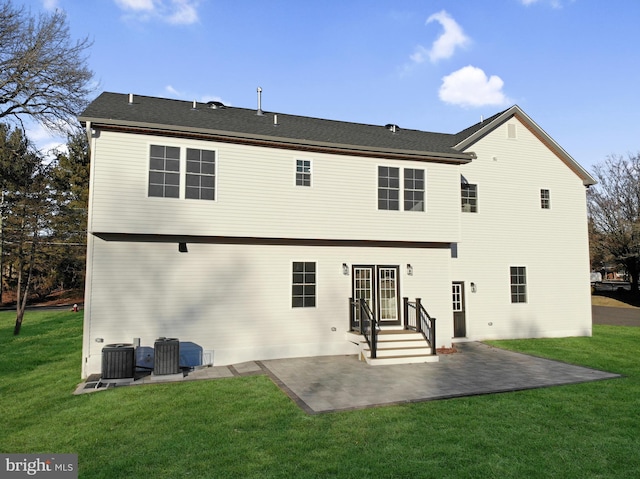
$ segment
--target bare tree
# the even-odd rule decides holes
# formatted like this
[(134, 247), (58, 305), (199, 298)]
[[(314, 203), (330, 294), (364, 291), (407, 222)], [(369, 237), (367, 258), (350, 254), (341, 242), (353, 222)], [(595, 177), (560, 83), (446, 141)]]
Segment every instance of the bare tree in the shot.
[(66, 15), (59, 10), (34, 17), (22, 7), (18, 8), (13, 6), (10, 0), (0, 1), (0, 118), (11, 119), (22, 124), (22, 118), (26, 116), (31, 117), (50, 129), (62, 131), (69, 119), (78, 115), (86, 105), (88, 95), (94, 90), (90, 85), (94, 73), (86, 67), (86, 52), (92, 43), (86, 38), (73, 42), (70, 38)]
[(609, 156), (604, 162), (594, 167), (594, 176), (599, 183), (589, 189), (588, 198), (590, 220), (601, 242), (600, 249), (607, 253), (617, 262), (624, 266), (631, 278), (632, 290), (636, 295), (640, 294), (638, 287), (640, 268), (640, 153), (634, 155), (630, 154), (626, 157), (614, 155)]

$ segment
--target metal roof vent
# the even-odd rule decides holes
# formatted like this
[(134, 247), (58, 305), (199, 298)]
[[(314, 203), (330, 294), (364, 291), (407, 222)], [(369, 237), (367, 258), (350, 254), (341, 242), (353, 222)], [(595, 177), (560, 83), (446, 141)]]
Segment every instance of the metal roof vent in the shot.
[(258, 106), (256, 115), (262, 116), (263, 114), (263, 112), (261, 108), (261, 100), (262, 88), (260, 87), (257, 88)]
[(400, 128), (395, 124), (388, 124), (384, 127), (393, 133), (396, 133)]
[(208, 102), (207, 103), (208, 107), (212, 109), (220, 109), (225, 108), (225, 106), (222, 102), (216, 101), (210, 101)]

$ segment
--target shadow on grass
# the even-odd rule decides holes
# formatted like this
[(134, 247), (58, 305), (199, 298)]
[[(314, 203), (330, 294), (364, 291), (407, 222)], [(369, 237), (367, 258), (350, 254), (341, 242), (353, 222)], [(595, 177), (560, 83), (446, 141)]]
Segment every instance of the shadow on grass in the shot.
[(615, 479), (637, 476), (640, 464), (637, 448), (640, 435), (640, 361), (640, 328), (595, 325), (593, 337), (523, 340), (498, 343), (502, 346), (626, 375), (621, 379), (510, 393), (377, 408), (308, 417), (265, 376), (255, 376), (113, 389), (95, 394), (72, 396), (73, 386), (79, 382), (83, 314), (67, 312), (28, 312), (21, 336), (11, 335), (15, 314), (0, 313), (0, 408), (3, 419), (0, 451), (16, 453), (54, 452), (79, 454), (79, 478), (152, 477), (156, 479), (183, 477), (302, 478), (409, 477), (526, 477), (532, 479), (594, 477)]
[(593, 293), (593, 296), (599, 296), (613, 299), (627, 304), (636, 307), (640, 307), (640, 294), (632, 294), (632, 292), (622, 290), (624, 291), (598, 291)]

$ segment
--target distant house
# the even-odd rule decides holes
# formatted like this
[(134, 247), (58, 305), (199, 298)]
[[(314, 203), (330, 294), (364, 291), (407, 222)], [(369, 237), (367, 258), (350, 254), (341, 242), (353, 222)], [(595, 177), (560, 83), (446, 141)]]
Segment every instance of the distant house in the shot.
[[(495, 338), (555, 337), (592, 334), (585, 188), (595, 181), (583, 168), (516, 105), (456, 134), (423, 132), (390, 125), (366, 125), (225, 106), (103, 92), (79, 118), (90, 136), (91, 162), (83, 365), (83, 376), (99, 372), (103, 345), (140, 339), (141, 345), (152, 345), (157, 337), (174, 337), (201, 347), (203, 362), (219, 365), (271, 358), (359, 353), (363, 348), (352, 331), (365, 319), (349, 298), (364, 300), (382, 332), (404, 329), (407, 315), (403, 297), (414, 306), (416, 297), (435, 320), (436, 347), (450, 347), (454, 342)], [(562, 283), (553, 280), (552, 271), (563, 271)]]

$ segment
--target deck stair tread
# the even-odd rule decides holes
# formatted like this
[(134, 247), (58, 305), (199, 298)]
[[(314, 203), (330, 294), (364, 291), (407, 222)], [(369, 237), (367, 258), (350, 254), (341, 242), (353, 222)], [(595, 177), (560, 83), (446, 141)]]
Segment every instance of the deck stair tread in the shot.
[(432, 354), (432, 348), (422, 333), (411, 330), (397, 329), (386, 329), (378, 331), (377, 354), (377, 358), (370, 358), (371, 353), (370, 348), (365, 338), (357, 332), (352, 331), (348, 333), (347, 338), (351, 341), (359, 345), (360, 355), (361, 359), (371, 365), (434, 362), (439, 361), (438, 356)]

